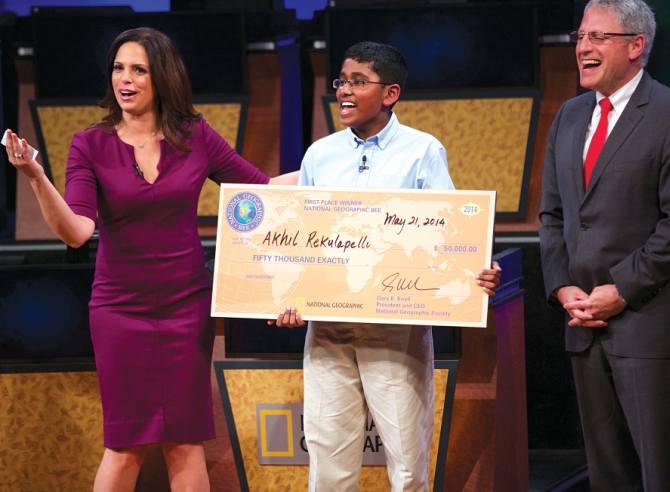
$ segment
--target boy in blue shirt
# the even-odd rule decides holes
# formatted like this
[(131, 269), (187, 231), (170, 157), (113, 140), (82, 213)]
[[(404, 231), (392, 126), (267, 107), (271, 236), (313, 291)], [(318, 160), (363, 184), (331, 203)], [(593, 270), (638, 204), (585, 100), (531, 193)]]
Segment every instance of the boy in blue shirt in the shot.
[[(309, 322), (304, 357), (304, 430), (310, 458), (309, 491), (331, 491), (358, 490), (367, 410), (371, 413), (385, 449), (389, 478), (393, 491), (423, 491), (428, 489), (428, 472), (434, 416), (433, 351), (431, 326), (419, 326), (321, 322)], [(448, 172), (445, 148), (431, 135), (400, 124), (392, 109), (399, 98), (407, 77), (407, 66), (401, 53), (392, 46), (371, 42), (360, 42), (346, 50), (339, 78), (333, 81), (339, 108), (339, 120), (349, 128), (318, 140), (309, 147), (302, 162), (299, 185), (371, 188), (455, 189)], [(478, 284), (491, 296), (499, 282), (499, 267), (495, 262), (493, 268), (483, 270), (478, 277)], [(292, 309), (277, 318), (278, 325), (295, 326), (302, 323), (300, 315)]]

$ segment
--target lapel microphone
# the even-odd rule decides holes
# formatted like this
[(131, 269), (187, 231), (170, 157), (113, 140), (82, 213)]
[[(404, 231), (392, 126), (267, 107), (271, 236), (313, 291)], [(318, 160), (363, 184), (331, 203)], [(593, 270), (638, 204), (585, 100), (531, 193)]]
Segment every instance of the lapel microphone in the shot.
[(361, 173), (365, 170), (369, 169), (369, 167), (367, 164), (367, 159), (366, 155), (363, 155), (362, 158), (361, 163), (358, 168), (359, 173)]
[(139, 177), (143, 177), (143, 173), (137, 162), (133, 162), (133, 167), (137, 176)]

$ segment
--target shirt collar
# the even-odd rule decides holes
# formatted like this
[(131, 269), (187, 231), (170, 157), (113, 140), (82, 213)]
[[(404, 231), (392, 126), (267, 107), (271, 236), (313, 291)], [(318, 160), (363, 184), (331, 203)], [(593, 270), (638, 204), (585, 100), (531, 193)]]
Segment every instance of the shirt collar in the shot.
[[(387, 146), (397, 132), (400, 125), (397, 116), (391, 111), (391, 116), (385, 127), (377, 134), (368, 138), (367, 141), (375, 144), (382, 150)], [(366, 142), (356, 135), (351, 128), (347, 128), (347, 132), (349, 137), (348, 140), (353, 149)]]
[[(609, 99), (615, 111), (620, 114), (623, 110), (635, 91), (643, 75), (643, 71), (641, 68), (638, 73), (628, 82), (623, 86), (609, 96)], [(599, 92), (596, 92), (596, 103), (599, 104), (601, 100), (605, 98), (605, 96)]]

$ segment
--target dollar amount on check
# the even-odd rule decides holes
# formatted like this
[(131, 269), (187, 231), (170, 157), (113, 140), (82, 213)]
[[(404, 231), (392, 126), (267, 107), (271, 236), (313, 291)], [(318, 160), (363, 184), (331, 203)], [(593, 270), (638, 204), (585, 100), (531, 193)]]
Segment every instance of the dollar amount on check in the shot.
[(488, 299), (476, 282), (477, 273), (490, 264), (496, 192), (489, 191), (375, 190), (360, 190), (281, 186), (226, 185), (221, 186), (212, 306), (212, 316), (243, 317), (273, 319), (287, 307), (296, 307), (307, 320), (483, 327), (486, 323)]

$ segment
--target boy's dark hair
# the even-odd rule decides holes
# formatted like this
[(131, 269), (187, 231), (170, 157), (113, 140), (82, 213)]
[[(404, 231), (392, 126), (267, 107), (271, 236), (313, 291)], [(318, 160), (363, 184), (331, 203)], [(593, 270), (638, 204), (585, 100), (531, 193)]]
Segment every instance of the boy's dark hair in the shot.
[(400, 85), (401, 91), (404, 90), (408, 74), (407, 64), (403, 56), (400, 51), (391, 45), (368, 41), (364, 41), (355, 44), (348, 48), (345, 53), (343, 59), (352, 59), (360, 63), (370, 63), (370, 68), (379, 75), (382, 82)]

